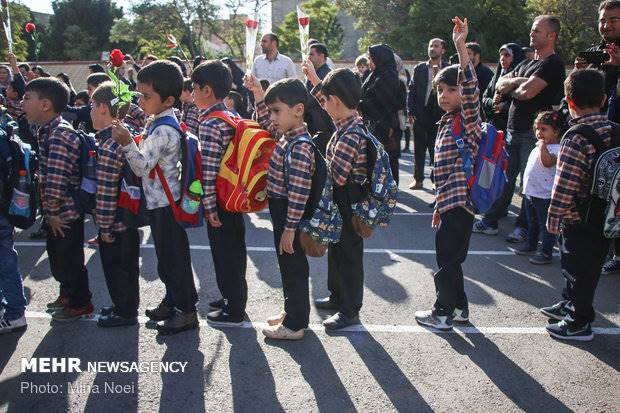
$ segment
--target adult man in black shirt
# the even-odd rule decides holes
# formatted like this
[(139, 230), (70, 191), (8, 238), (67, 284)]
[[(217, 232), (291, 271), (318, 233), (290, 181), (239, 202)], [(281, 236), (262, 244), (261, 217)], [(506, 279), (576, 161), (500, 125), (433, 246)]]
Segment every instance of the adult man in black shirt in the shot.
[[(333, 122), (325, 110), (320, 105), (314, 96), (310, 95), (305, 110), (304, 119), (307, 124), (309, 132), (313, 137), (313, 139), (320, 151), (324, 156), (328, 140), (336, 129)], [(325, 45), (320, 43), (315, 43), (310, 46), (308, 59), (314, 67), (319, 78), (322, 80), (331, 70), (327, 64), (328, 51)], [(306, 86), (309, 93), (313, 87), (311, 82), (307, 81)]]
[(507, 184), (502, 195), (485, 214), (483, 219), (474, 223), (474, 232), (496, 235), (498, 231), (498, 219), (504, 214), (511, 202), (518, 175), (523, 173), (530, 153), (534, 147), (536, 140), (533, 128), (533, 121), (540, 111), (551, 110), (553, 106), (559, 103), (565, 77), (565, 65), (562, 59), (555, 53), (554, 46), (560, 31), (560, 23), (556, 16), (542, 15), (534, 20), (530, 34), (530, 44), (536, 51), (536, 59), (523, 61), (511, 72), (499, 80), (496, 85), (497, 101), (501, 100), (500, 95), (510, 95), (513, 99), (508, 113), (507, 136), (509, 159)]
[(481, 59), (481, 55), (482, 51), (481, 47), (478, 43), (474, 42), (470, 42), (466, 44), (470, 60), (474, 65), (476, 74), (478, 80), (480, 93), (483, 94), (486, 90), (494, 75), (493, 71), (482, 63)]

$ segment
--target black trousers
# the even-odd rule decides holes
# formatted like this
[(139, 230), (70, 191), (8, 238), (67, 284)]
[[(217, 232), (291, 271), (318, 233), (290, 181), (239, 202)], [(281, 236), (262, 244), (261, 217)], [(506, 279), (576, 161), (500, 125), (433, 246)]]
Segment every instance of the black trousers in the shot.
[(188, 238), (185, 229), (178, 224), (174, 217), (170, 206), (147, 210), (158, 263), (157, 267), (159, 276), (166, 288), (166, 294), (163, 301), (165, 305), (176, 308), (185, 313), (192, 313), (196, 311), (197, 296), (192, 269)]
[(218, 206), (218, 216), (223, 226), (216, 228), (207, 225), (209, 242), (214, 263), (217, 284), (221, 294), (227, 303), (226, 312), (234, 317), (244, 317), (248, 293), (246, 278), (247, 254), (245, 239), (245, 227), (243, 214), (227, 212)]
[(114, 233), (114, 242), (110, 243), (106, 243), (99, 239), (99, 250), (106, 283), (110, 297), (114, 306), (114, 310), (117, 315), (128, 318), (137, 316), (139, 303), (139, 273), (140, 239), (138, 229), (127, 229), (126, 231)]
[(279, 247), (281, 238), (285, 229), (286, 223), (288, 203), (287, 199), (269, 199), (269, 209), (273, 225), (274, 241), (277, 257), (282, 279), (286, 316), (283, 322), (284, 326), (295, 331), (306, 328), (309, 322), (309, 314), (310, 310), (309, 297), (309, 266), (307, 258), (301, 247), (299, 240), (299, 231), (296, 232), (293, 244), (294, 254), (284, 253), (280, 256)]
[(64, 230), (64, 237), (60, 236), (55, 236), (48, 225), (47, 240), (46, 245), (49, 261), (50, 269), (55, 280), (59, 282), (60, 286), (60, 295), (68, 298), (70, 307), (77, 308), (89, 305), (92, 297), (89, 287), (88, 273), (84, 263), (84, 218), (81, 217), (68, 224), (70, 227)]
[(592, 304), (604, 261), (610, 245), (610, 240), (604, 237), (600, 232), (596, 233), (580, 224), (563, 224), (562, 229), (560, 243), (562, 273), (566, 281), (566, 285), (563, 295), (565, 299), (569, 300), (573, 307), (568, 306), (568, 312), (576, 324), (581, 325), (595, 321), (595, 312)]
[(340, 187), (334, 186), (334, 197), (343, 219), (343, 226), (340, 241), (335, 244), (329, 244), (328, 251), (328, 288), (330, 292), (330, 301), (339, 304), (339, 311), (348, 317), (357, 316), (362, 306), (364, 273), (363, 266), (363, 239), (354, 232), (351, 221), (352, 213), (346, 187)]
[(432, 166), (434, 159), (434, 148), (437, 131), (437, 125), (428, 126), (417, 123), (414, 124), (413, 134), (414, 146), (414, 179), (421, 182), (424, 178), (424, 172), (426, 153), (428, 152)]
[(434, 275), (434, 279), (436, 294), (436, 300), (433, 307), (435, 313), (440, 316), (451, 316), (455, 308), (464, 309), (468, 308), (468, 303), (464, 288), (462, 264), (467, 257), (472, 230), (474, 216), (461, 207), (457, 207), (441, 214), (441, 222), (435, 236), (436, 252), (436, 258), (439, 269)]

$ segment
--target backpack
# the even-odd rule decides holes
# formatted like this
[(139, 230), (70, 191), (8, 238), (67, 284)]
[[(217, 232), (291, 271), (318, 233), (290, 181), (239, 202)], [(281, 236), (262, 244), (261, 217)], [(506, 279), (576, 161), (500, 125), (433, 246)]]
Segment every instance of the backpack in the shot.
[(565, 133), (563, 140), (570, 134), (579, 134), (585, 137), (594, 147), (596, 151), (590, 174), (591, 180), (589, 197), (577, 200), (577, 207), (582, 223), (596, 233), (602, 233), (607, 238), (620, 238), (620, 187), (620, 125), (612, 124), (612, 136), (610, 145), (606, 146), (602, 139), (595, 129), (589, 125), (580, 124), (572, 127)]
[(471, 198), (477, 213), (484, 214), (502, 194), (507, 180), (506, 172), (508, 167), (508, 154), (505, 148), (506, 144), (503, 131), (499, 131), (490, 123), (482, 123), (482, 134), (477, 155), (473, 160), (461, 136), (461, 124), (460, 115), (456, 114), (453, 119), (452, 134), (456, 142), (460, 155), (463, 160), (463, 169), (465, 173)]
[(331, 176), (328, 172), (326, 162), (311, 138), (303, 135), (296, 138), (290, 142), (285, 152), (283, 162), (285, 184), (288, 188), (288, 167), (291, 161), (291, 153), (294, 146), (299, 143), (306, 142), (311, 144), (314, 150), (315, 160), (315, 170), (313, 174), (310, 195), (306, 203), (306, 207), (298, 226), (300, 243), (306, 255), (313, 257), (320, 257), (324, 255), (329, 243), (339, 243), (343, 223), (341, 215), (333, 198), (333, 184)]
[(79, 185), (71, 190), (71, 194), (77, 210), (82, 214), (94, 214), (96, 203), (97, 175), (96, 177), (98, 144), (94, 136), (79, 129), (74, 129), (72, 125), (64, 121), (57, 126), (75, 134), (78, 138), (80, 142), (80, 151), (78, 161), (79, 165), (80, 181)]
[(156, 165), (149, 175), (149, 179), (154, 179), (156, 174), (160, 181), (176, 221), (184, 228), (199, 227), (203, 225), (204, 217), (204, 208), (202, 204), (203, 190), (203, 176), (201, 152), (199, 140), (195, 135), (186, 132), (186, 128), (182, 125), (172, 116), (162, 116), (154, 120), (148, 128), (149, 135), (159, 126), (166, 125), (174, 128), (180, 134), (181, 152), (181, 172), (180, 176), (181, 194), (178, 202), (174, 200), (172, 193), (160, 166)]
[(3, 170), (6, 174), (0, 181), (0, 194), (2, 213), (12, 226), (25, 230), (34, 224), (36, 216), (36, 188), (33, 171), (36, 167), (36, 154), (31, 150), (30, 145), (23, 143), (18, 136), (14, 135), (9, 123), (7, 128), (0, 128), (0, 158), (4, 164)]
[(389, 156), (382, 144), (371, 134), (363, 128), (357, 128), (347, 131), (358, 135), (367, 140), (367, 177), (364, 183), (360, 185), (349, 185), (349, 197), (352, 201), (351, 207), (353, 215), (352, 224), (354, 231), (363, 238), (370, 238), (376, 226), (387, 227), (397, 202), (398, 187), (392, 175)]
[(216, 180), (216, 195), (218, 203), (224, 210), (231, 212), (258, 212), (266, 208), (268, 202), (266, 192), (266, 185), (270, 158), (276, 144), (270, 133), (262, 129), (258, 123), (254, 121), (233, 117), (222, 111), (215, 111), (202, 118), (201, 121), (214, 118), (221, 119), (235, 129), (235, 134), (222, 157), (220, 168)]
[[(121, 174), (121, 178), (119, 184), (119, 192), (117, 204), (116, 220), (121, 222), (129, 228), (135, 229), (143, 227), (149, 224), (146, 212), (146, 201), (140, 178), (136, 176), (127, 162), (124, 162)], [(142, 136), (138, 135), (134, 139), (138, 145)]]

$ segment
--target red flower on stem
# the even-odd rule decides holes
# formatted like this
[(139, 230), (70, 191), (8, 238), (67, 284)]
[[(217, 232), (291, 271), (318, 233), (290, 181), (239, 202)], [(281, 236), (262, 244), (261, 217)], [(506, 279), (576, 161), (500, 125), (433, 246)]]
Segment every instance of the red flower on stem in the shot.
[(258, 27), (258, 22), (254, 20), (250, 19), (246, 19), (245, 22), (245, 26), (252, 29), (257, 29)]
[(121, 49), (113, 49), (110, 53), (110, 61), (114, 67), (121, 67), (123, 64), (125, 55), (119, 50)]
[(36, 26), (34, 23), (30, 22), (27, 22), (25, 26), (25, 31), (30, 34), (33, 34), (35, 31), (36, 33)]
[(299, 25), (300, 24), (302, 27), (306, 27), (309, 23), (309, 17), (307, 16), (303, 17), (298, 18)]

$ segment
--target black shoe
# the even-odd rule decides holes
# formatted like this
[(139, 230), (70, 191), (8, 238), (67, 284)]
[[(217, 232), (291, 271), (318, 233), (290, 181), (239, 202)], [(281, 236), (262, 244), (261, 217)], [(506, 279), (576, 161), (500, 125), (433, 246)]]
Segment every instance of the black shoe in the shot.
[(351, 318), (346, 316), (343, 313), (339, 312), (329, 318), (323, 321), (323, 325), (326, 330), (336, 330), (344, 328), (353, 325), (360, 324), (359, 318), (357, 315)]
[(159, 334), (164, 335), (170, 335), (197, 328), (199, 324), (196, 312), (188, 313), (184, 313), (180, 311), (176, 310), (171, 317), (162, 323), (157, 325), (157, 329)]
[(567, 322), (565, 319), (556, 324), (550, 324), (545, 328), (551, 336), (561, 340), (590, 341), (594, 338), (591, 327), (589, 323), (581, 326), (578, 326), (574, 323)]
[(101, 308), (100, 312), (100, 316), (103, 317), (113, 314), (114, 307), (113, 305), (111, 306), (106, 306)]
[(217, 310), (207, 314), (207, 323), (214, 326), (242, 326), (244, 321), (242, 317), (234, 317), (227, 313), (222, 310)]
[(326, 310), (337, 310), (339, 309), (339, 305), (331, 300), (329, 296), (324, 298), (316, 299), (314, 302), (315, 306), (317, 309)]
[(225, 308), (226, 304), (226, 301), (223, 297), (222, 299), (215, 301), (210, 302), (209, 305), (209, 309), (213, 311), (219, 310), (223, 310)]
[(99, 327), (110, 327), (127, 326), (134, 325), (138, 323), (137, 317), (133, 317), (125, 318), (127, 317), (122, 317), (112, 312), (110, 314), (103, 316), (98, 319), (97, 323)]
[(552, 319), (557, 320), (564, 320), (568, 313), (567, 307), (569, 304), (569, 300), (564, 300), (557, 303), (552, 306), (546, 307), (540, 309), (541, 313)]
[(144, 314), (150, 319), (154, 321), (163, 321), (168, 319), (173, 316), (173, 309), (169, 307), (162, 302), (157, 307), (152, 309), (147, 309)]

